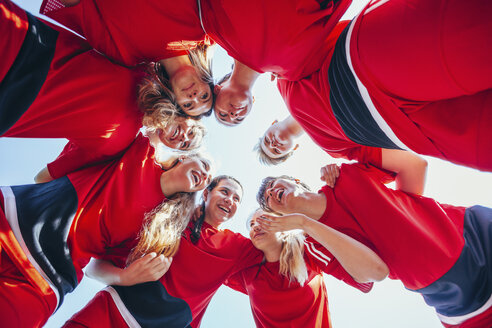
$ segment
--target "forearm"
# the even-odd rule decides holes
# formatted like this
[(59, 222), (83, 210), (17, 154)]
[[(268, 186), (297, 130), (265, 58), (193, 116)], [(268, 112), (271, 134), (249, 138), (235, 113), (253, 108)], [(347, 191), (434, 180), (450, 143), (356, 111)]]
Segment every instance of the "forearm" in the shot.
[(374, 281), (381, 281), (388, 275), (389, 271), (388, 267), (378, 255), (368, 247), (356, 240), (336, 230), (310, 218), (307, 218), (303, 224), (303, 230), (322, 245), (333, 254), (347, 272), (358, 282), (362, 283)]
[(124, 269), (120, 268), (116, 266), (110, 262), (102, 260), (92, 258), (90, 262), (86, 268), (85, 273), (89, 277), (99, 281), (107, 285), (128, 285), (123, 283), (122, 278)]
[(427, 170), (427, 161), (419, 156), (410, 152), (400, 150), (384, 149), (382, 151), (382, 168), (397, 173), (395, 180), (397, 189), (408, 192), (420, 195), (423, 193), (424, 189)]
[(46, 167), (42, 169), (34, 178), (35, 183), (43, 183), (48, 182), (54, 180), (52, 176), (51, 176), (47, 167)]

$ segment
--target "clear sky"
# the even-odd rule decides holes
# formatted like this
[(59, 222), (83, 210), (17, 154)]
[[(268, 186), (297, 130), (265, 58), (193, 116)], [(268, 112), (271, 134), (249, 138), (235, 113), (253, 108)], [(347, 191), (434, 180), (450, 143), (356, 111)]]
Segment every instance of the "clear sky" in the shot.
[[(255, 195), (262, 178), (269, 175), (289, 174), (304, 180), (315, 189), (321, 187), (322, 183), (319, 179), (319, 169), (322, 165), (337, 162), (320, 150), (306, 136), (301, 139), (300, 146), (295, 155), (284, 164), (274, 167), (263, 167), (258, 161), (252, 149), (260, 137), (273, 120), (286, 118), (288, 112), (269, 75), (264, 74), (255, 85), (254, 92), (256, 100), (251, 114), (240, 126), (232, 128), (221, 126), (213, 117), (204, 119), (209, 131), (206, 141), (207, 149), (218, 164), (217, 173), (233, 175), (241, 181), (245, 189), (244, 199), (235, 217), (223, 227), (246, 234), (245, 219), (257, 207)], [(369, 294), (364, 294), (326, 275), (330, 307), (334, 327), (366, 327), (391, 328), (420, 327), (424, 328), (441, 327), (433, 310), (424, 303), (420, 295), (407, 291), (400, 282), (387, 279), (381, 283), (377, 283)], [(492, 174), (480, 172), (433, 159), (428, 158), (429, 168), (425, 196), (434, 198), (441, 202), (465, 206), (479, 204), (492, 207)], [(53, 139), (22, 139), (0, 138), (0, 185), (10, 185), (32, 183), (35, 174), (58, 155), (66, 141)], [(254, 326), (247, 296), (222, 287), (214, 297), (203, 320), (202, 328), (225, 327), (245, 328)], [(64, 304), (44, 327), (59, 328), (71, 315), (83, 306), (103, 286), (85, 277), (78, 289), (66, 298)], [(216, 49), (214, 72), (216, 80), (229, 71), (232, 61), (221, 49)], [(41, 0), (17, 1), (22, 7), (36, 14)], [(352, 18), (366, 2), (355, 0), (345, 18)]]

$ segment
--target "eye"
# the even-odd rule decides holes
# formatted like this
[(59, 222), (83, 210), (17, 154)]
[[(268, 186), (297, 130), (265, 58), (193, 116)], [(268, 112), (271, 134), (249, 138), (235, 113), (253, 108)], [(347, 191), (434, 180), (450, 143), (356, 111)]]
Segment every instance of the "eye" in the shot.
[(245, 118), (243, 117), (239, 117), (235, 120), (238, 122), (242, 122)]
[(180, 149), (187, 149), (189, 147), (189, 143), (187, 142), (183, 142), (180, 147)]
[(184, 103), (182, 106), (183, 108), (190, 109), (192, 105), (192, 103), (190, 102), (186, 102), (188, 103)]
[(222, 118), (225, 118), (229, 115), (222, 113), (224, 112), (219, 112), (219, 116)]
[(209, 93), (207, 92), (205, 93), (201, 96), (202, 101), (203, 100), (207, 100), (209, 97)]
[(188, 136), (193, 137), (194, 136), (194, 132), (195, 131), (191, 130), (188, 132)]
[(239, 202), (240, 202), (240, 198), (236, 196), (235, 198), (234, 196), (234, 201)]
[(276, 148), (274, 148), (274, 151), (275, 153), (280, 155), (282, 153)]
[(264, 142), (265, 146), (268, 146), (270, 143), (270, 141), (266, 135), (264, 138)]

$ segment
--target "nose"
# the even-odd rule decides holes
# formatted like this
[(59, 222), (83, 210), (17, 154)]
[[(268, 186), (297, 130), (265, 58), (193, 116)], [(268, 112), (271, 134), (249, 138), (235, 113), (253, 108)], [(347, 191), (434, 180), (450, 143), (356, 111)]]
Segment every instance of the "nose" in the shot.
[(255, 221), (253, 224), (252, 228), (255, 232), (260, 231), (260, 227), (258, 222)]
[(270, 197), (274, 197), (274, 188), (272, 187), (268, 188), (266, 191), (266, 195), (269, 195)]
[(189, 139), (190, 141), (189, 134), (188, 130), (181, 130), (179, 137), (179, 141), (182, 142), (189, 141)]
[(211, 174), (207, 173), (209, 172), (204, 171), (200, 172), (202, 173), (202, 177), (206, 184), (207, 186), (210, 183), (211, 179)]

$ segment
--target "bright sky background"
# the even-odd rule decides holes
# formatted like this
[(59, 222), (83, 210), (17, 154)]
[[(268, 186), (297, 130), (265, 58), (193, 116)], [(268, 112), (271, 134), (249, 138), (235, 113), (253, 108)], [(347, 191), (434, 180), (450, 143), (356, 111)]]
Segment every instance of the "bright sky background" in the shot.
[[(252, 149), (260, 137), (273, 120), (286, 118), (288, 112), (269, 75), (264, 74), (255, 85), (254, 92), (256, 100), (251, 114), (240, 126), (232, 128), (225, 127), (217, 123), (213, 117), (204, 119), (209, 131), (205, 144), (218, 165), (217, 173), (233, 175), (241, 181), (245, 189), (244, 199), (235, 217), (223, 226), (246, 235), (245, 219), (257, 207), (255, 196), (262, 178), (269, 175), (289, 174), (304, 180), (315, 189), (322, 186), (319, 176), (319, 167), (336, 161), (323, 152), (305, 135), (300, 141), (300, 146), (295, 155), (284, 164), (274, 167), (265, 167), (261, 165)], [(365, 327), (391, 328), (420, 327), (424, 328), (441, 327), (433, 310), (425, 304), (421, 296), (406, 290), (400, 282), (387, 279), (381, 283), (377, 283), (369, 294), (364, 294), (326, 275), (330, 307), (333, 325), (340, 328)], [(492, 174), (469, 169), (438, 160), (428, 158), (429, 168), (425, 194), (444, 203), (467, 206), (477, 204), (492, 207)], [(33, 183), (33, 178), (37, 172), (58, 155), (66, 141), (58, 139), (24, 139), (0, 138), (0, 185), (11, 185)], [(239, 328), (254, 327), (248, 297), (222, 286), (214, 297), (202, 322), (202, 328), (221, 327), (232, 327)], [(84, 306), (103, 285), (85, 278), (75, 292), (67, 296), (63, 305), (44, 327), (58, 328), (74, 313)], [(216, 80), (229, 71), (232, 61), (222, 49), (216, 49), (214, 73)], [(32, 13), (37, 13), (41, 0), (26, 0), (16, 2)], [(352, 18), (367, 1), (355, 1), (345, 17)], [(297, 304), (285, 304), (294, 308)]]

